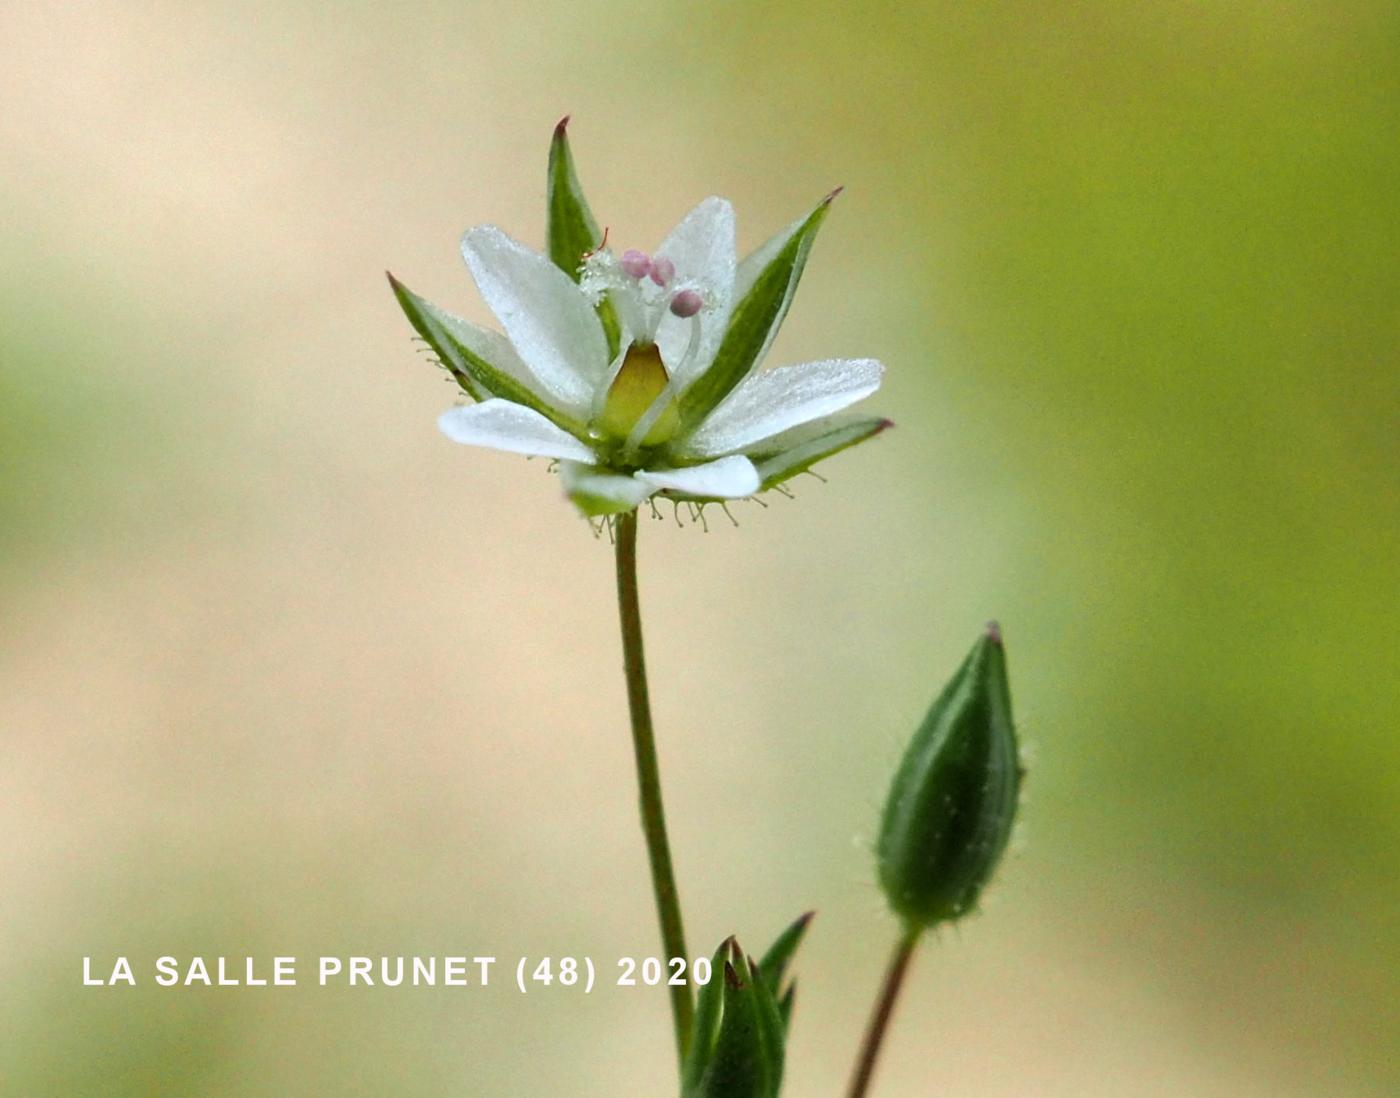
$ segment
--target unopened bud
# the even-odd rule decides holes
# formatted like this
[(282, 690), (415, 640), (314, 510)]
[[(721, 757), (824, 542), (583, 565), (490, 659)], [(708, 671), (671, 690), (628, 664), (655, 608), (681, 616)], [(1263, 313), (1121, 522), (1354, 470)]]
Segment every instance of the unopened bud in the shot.
[(759, 963), (746, 955), (733, 937), (723, 942), (714, 956), (712, 979), (700, 991), (689, 1047), (682, 1069), (682, 1098), (778, 1098), (784, 1068), (786, 1035), (793, 999), (793, 984), (785, 979), (786, 970), (812, 918), (809, 912), (787, 928)]
[(972, 908), (1006, 848), (1017, 807), (1021, 773), (1012, 718), (1004, 649), (999, 628), (991, 623), (932, 706), (902, 759), (885, 807), (878, 848), (880, 882), (893, 909), (913, 927), (954, 920)]

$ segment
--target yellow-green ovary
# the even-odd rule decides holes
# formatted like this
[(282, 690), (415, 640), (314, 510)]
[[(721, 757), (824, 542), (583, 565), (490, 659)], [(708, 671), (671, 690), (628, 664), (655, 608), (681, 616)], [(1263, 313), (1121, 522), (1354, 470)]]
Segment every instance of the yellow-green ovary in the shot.
[[(628, 350), (622, 366), (609, 390), (603, 410), (592, 426), (604, 436), (620, 442), (626, 440), (637, 423), (666, 388), (669, 378), (657, 347), (653, 344), (644, 346), (634, 345)], [(641, 445), (647, 447), (659, 445), (670, 439), (676, 430), (678, 415), (676, 403), (672, 399), (641, 441)]]

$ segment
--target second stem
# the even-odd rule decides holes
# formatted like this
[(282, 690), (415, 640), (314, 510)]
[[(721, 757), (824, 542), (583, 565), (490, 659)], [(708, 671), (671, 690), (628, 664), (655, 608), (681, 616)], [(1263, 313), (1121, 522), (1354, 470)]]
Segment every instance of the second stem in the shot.
[[(646, 838), (652, 882), (666, 959), (687, 958), (683, 923), (665, 821), (660, 775), (647, 686), (637, 575), (637, 515), (635, 511), (617, 517), (615, 524), (616, 577), (627, 689), (639, 793), (642, 826)], [(683, 1061), (688, 1048), (692, 1027), (694, 1004), (689, 986), (677, 983), (669, 988), (678, 1057)]]
[(921, 935), (921, 928), (909, 927), (904, 932), (894, 949), (863, 1040), (856, 1067), (848, 1093), (848, 1098), (865, 1098), (873, 1076), (875, 1067), (895, 1006), (916, 947)]

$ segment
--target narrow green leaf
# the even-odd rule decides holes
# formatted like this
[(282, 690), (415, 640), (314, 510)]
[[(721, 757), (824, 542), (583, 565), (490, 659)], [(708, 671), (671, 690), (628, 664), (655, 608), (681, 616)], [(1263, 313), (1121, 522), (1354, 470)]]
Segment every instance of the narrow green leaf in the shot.
[(468, 346), (465, 322), (415, 294), (389, 273), (388, 278), (397, 300), (414, 328), (436, 354), (439, 360), (467, 394), (478, 401), (497, 396), (532, 408), (566, 430), (577, 435), (583, 430), (582, 426), (550, 405), (520, 380), (495, 366)]
[(779, 1094), (785, 1066), (785, 1051), (786, 1025), (774, 991), (760, 973), (758, 964), (750, 957), (747, 963), (753, 980), (757, 1020), (757, 1028), (760, 1053), (766, 1064), (771, 1096), (775, 1098)]
[(766, 984), (775, 997), (779, 994), (782, 981), (789, 963), (805, 934), (816, 913), (808, 912), (798, 918), (779, 936), (759, 963), (759, 971)]
[(767, 1061), (760, 1044), (756, 1003), (749, 982), (733, 963), (726, 961), (723, 970), (723, 1019), (710, 1059), (701, 1081), (699, 1094), (705, 1098), (757, 1098), (768, 1093)]
[(699, 1086), (712, 1052), (721, 1018), (725, 982), (723, 974), (733, 939), (725, 939), (712, 957), (711, 980), (700, 989), (688, 1053), (682, 1071), (682, 1094), (690, 1094)]
[(755, 278), (752, 285), (735, 304), (729, 324), (712, 364), (681, 396), (680, 405), (683, 428), (697, 425), (755, 368), (775, 336), (790, 305), (815, 237), (837, 192), (822, 201), (798, 227)]
[[(818, 462), (880, 433), (893, 425), (891, 420), (875, 417), (842, 418), (833, 416), (818, 433), (809, 433), (809, 437), (789, 447), (781, 447), (766, 455), (761, 449), (751, 455), (765, 490), (783, 482), (805, 471)], [(773, 440), (781, 444), (781, 438)]]
[(797, 982), (795, 978), (789, 985), (779, 1004), (779, 1009), (785, 1035), (790, 1024), (794, 1006)]
[[(583, 193), (567, 137), (568, 115), (556, 125), (549, 153), (547, 187), (547, 242), (550, 259), (573, 280), (579, 283), (584, 257), (601, 245), (603, 235)], [(620, 348), (620, 327), (612, 302), (605, 297), (596, 308), (608, 341), (610, 356), (616, 356)]]
[(741, 951), (736, 946), (731, 949), (731, 960), (725, 964), (724, 974), (723, 1017), (714, 1050), (701, 1085), (704, 1098), (774, 1098), (778, 1093), (781, 1075), (774, 1072), (771, 1025), (765, 1015), (762, 999), (765, 989), (760, 980), (756, 981)]

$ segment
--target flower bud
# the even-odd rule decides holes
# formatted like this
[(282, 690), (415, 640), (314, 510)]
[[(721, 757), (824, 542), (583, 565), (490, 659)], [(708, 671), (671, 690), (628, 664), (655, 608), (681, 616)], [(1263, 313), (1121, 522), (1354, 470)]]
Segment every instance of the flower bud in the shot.
[(745, 955), (733, 937), (722, 943), (714, 956), (712, 980), (701, 989), (689, 1048), (682, 1069), (682, 1098), (778, 1098), (783, 1073), (786, 1031), (791, 1012), (793, 989), (790, 982), (779, 1001), (777, 997), (790, 961), (812, 918), (810, 913), (796, 920), (777, 940), (760, 963)]
[(886, 803), (877, 850), (880, 882), (893, 909), (912, 927), (924, 927), (959, 917), (972, 908), (1007, 846), (1017, 806), (1021, 777), (1002, 639), (996, 624), (991, 624), (932, 706), (904, 755)]

